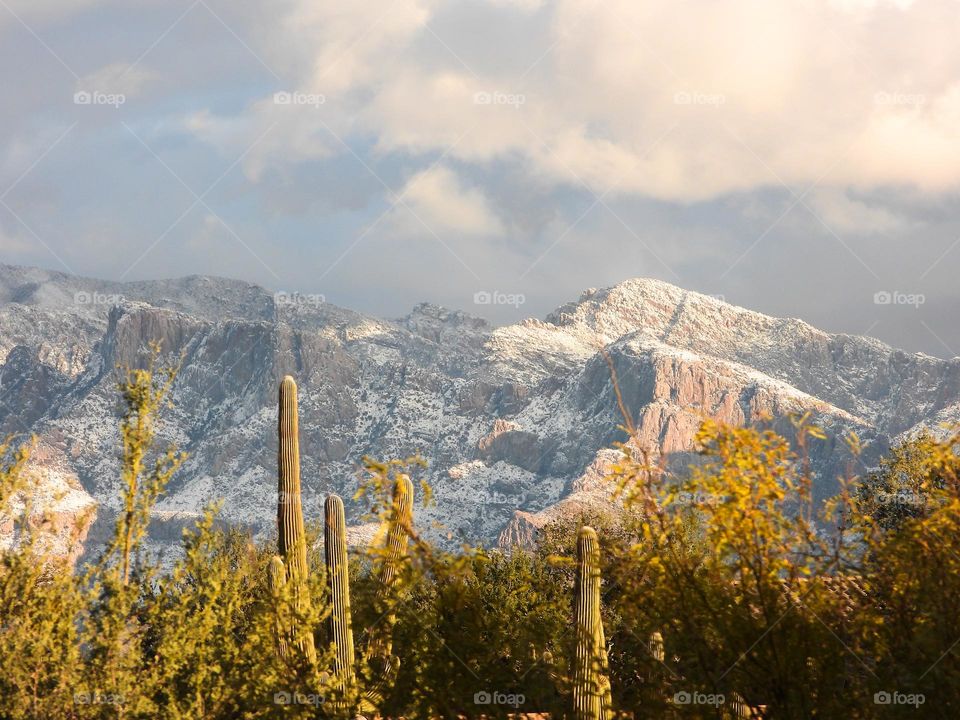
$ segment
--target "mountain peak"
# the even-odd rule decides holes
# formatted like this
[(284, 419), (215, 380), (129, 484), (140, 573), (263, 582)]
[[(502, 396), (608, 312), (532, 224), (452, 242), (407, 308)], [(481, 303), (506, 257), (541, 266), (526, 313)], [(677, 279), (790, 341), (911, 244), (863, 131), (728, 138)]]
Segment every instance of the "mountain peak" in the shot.
[[(63, 449), (65, 461), (107, 514), (117, 498), (115, 364), (134, 364), (149, 341), (158, 341), (183, 363), (159, 440), (189, 447), (191, 458), (170, 486), (161, 510), (188, 515), (210, 500), (224, 498), (223, 518), (264, 528), (275, 504), (275, 482), (265, 461), (275, 440), (275, 382), (292, 373), (300, 385), (304, 491), (318, 497), (334, 491), (352, 498), (356, 489), (356, 469), (364, 457), (397, 458), (421, 454), (429, 461), (424, 477), (434, 488), (437, 505), (423, 511), (424, 527), (437, 520), (464, 537), (481, 541), (495, 538), (517, 510), (532, 516), (551, 507), (578, 508), (597, 458), (617, 439), (620, 417), (607, 361), (613, 364), (624, 401), (650, 450), (681, 455), (689, 451), (703, 415), (741, 425), (766, 412), (775, 417), (810, 409), (835, 437), (854, 429), (863, 440), (868, 463), (893, 437), (920, 424), (955, 417), (960, 403), (960, 360), (948, 361), (896, 351), (875, 340), (824, 333), (798, 320), (773, 318), (652, 278), (633, 278), (608, 288), (590, 289), (543, 320), (530, 319), (497, 328), (467, 313), (424, 302), (398, 321), (380, 320), (323, 302), (292, 303), (280, 313), (273, 295), (259, 286), (201, 276), (169, 281), (113, 283), (0, 267), (0, 374), (5, 400), (0, 410), (0, 431), (27, 431)], [(825, 482), (838, 474), (842, 444), (825, 443), (814, 460)], [(180, 526), (171, 520), (163, 532), (179, 538)], [(357, 504), (347, 509), (352, 521), (363, 511)]]
[(625, 280), (613, 286), (601, 289), (591, 288), (583, 291), (578, 300), (564, 304), (547, 316), (547, 321), (560, 325), (605, 315), (609, 316), (620, 313), (634, 313), (644, 305), (662, 314), (670, 311), (682, 303), (714, 310), (724, 307), (746, 312), (753, 312), (728, 304), (721, 295), (710, 295), (688, 290), (656, 278), (640, 277)]

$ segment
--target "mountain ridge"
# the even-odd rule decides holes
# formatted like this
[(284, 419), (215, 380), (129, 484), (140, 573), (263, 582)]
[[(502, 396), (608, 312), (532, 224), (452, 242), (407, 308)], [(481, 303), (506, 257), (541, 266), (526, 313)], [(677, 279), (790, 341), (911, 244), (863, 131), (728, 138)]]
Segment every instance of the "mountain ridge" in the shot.
[[(106, 283), (43, 270), (0, 266), (0, 430), (33, 433), (65, 458), (87, 492), (99, 503), (98, 523), (107, 523), (116, 498), (115, 366), (138, 362), (149, 340), (183, 361), (169, 412), (159, 434), (191, 455), (158, 508), (168, 524), (188, 521), (207, 501), (224, 498), (223, 517), (269, 533), (274, 508), (275, 384), (288, 372), (300, 383), (305, 506), (308, 517), (319, 516), (322, 495), (333, 491), (352, 498), (362, 457), (407, 457), (420, 451), (429, 463), (425, 478), (435, 487), (436, 506), (418, 512), (422, 522), (443, 521), (454, 540), (514, 542), (566, 508), (607, 502), (598, 479), (609, 460), (609, 445), (624, 438), (610, 375), (612, 365), (642, 441), (656, 453), (668, 453), (678, 467), (690, 459), (693, 435), (703, 415), (742, 425), (769, 414), (776, 429), (790, 434), (789, 413), (813, 411), (831, 436), (815, 453), (818, 497), (829, 496), (847, 460), (840, 437), (853, 429), (864, 439), (864, 464), (872, 463), (896, 439), (923, 426), (960, 420), (960, 357), (949, 360), (898, 350), (872, 338), (823, 332), (801, 320), (771, 317), (653, 279), (631, 279), (605, 289), (592, 289), (541, 318), (498, 327), (467, 313), (423, 302), (397, 320), (378, 319), (305, 296), (277, 295), (251, 283), (201, 276), (152, 282)], [(161, 524), (154, 532), (159, 547), (178, 534)], [(352, 522), (361, 520), (363, 507), (347, 501)]]

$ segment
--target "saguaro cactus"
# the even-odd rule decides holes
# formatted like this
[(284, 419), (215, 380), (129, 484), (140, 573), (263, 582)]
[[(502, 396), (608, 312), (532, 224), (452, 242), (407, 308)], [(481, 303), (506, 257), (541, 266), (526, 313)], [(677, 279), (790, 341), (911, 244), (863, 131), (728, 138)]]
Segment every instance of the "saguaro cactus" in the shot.
[[(296, 613), (300, 615), (310, 608), (306, 541), (302, 510), (299, 453), (297, 386), (292, 377), (286, 375), (280, 384), (278, 407), (278, 547), (279, 555), (270, 559), (269, 578), (275, 594), (279, 593), (284, 584), (288, 584)], [(316, 658), (312, 629), (302, 629), (299, 633), (295, 627), (290, 629), (296, 640), (296, 644), (313, 662)], [(280, 653), (286, 652), (286, 643), (282, 641), (279, 646)], [(279, 582), (282, 577), (286, 583)]]
[(350, 602), (344, 507), (341, 498), (336, 495), (328, 495), (325, 504), (325, 558), (330, 599), (330, 615), (329, 619), (330, 639), (335, 647), (335, 673), (342, 690), (346, 693), (354, 684), (354, 650)]
[(409, 528), (412, 522), (413, 486), (409, 477), (405, 474), (399, 474), (394, 485), (392, 506), (385, 533), (382, 563), (380, 569), (377, 596), (378, 604), (387, 612), (382, 622), (378, 624), (377, 631), (371, 639), (371, 656), (389, 658), (392, 651), (392, 631), (396, 623), (396, 616), (392, 609), (386, 606), (393, 602), (402, 562), (407, 553)]
[(607, 720), (612, 717), (612, 706), (609, 681), (607, 675), (607, 658), (605, 640), (600, 611), (600, 558), (597, 534), (593, 528), (584, 526), (578, 533), (577, 546), (577, 573), (575, 585), (574, 606), (575, 638), (576, 642), (573, 693), (573, 715), (576, 720)]
[(399, 658), (392, 655), (393, 629), (398, 621), (393, 606), (398, 586), (399, 574), (403, 560), (407, 553), (409, 528), (412, 524), (413, 486), (407, 474), (398, 474), (394, 485), (391, 511), (386, 521), (384, 541), (377, 593), (377, 605), (384, 614), (381, 620), (372, 630), (367, 649), (367, 658), (373, 661), (374, 668), (381, 672), (362, 692), (361, 712), (376, 713), (383, 702), (387, 689), (395, 679), (400, 663)]
[(731, 693), (731, 697), (727, 702), (727, 712), (724, 713), (724, 717), (730, 720), (749, 720), (754, 716), (751, 708), (740, 694), (735, 691)]
[[(283, 561), (279, 556), (272, 556), (268, 566), (268, 586), (273, 600), (276, 606), (282, 601), (286, 584), (286, 573)], [(288, 653), (288, 631), (283, 621), (282, 616), (278, 616), (275, 631), (278, 655), (283, 656)]]
[(654, 631), (650, 637), (648, 648), (652, 657), (658, 662), (663, 663), (665, 659), (665, 649), (663, 635), (658, 631)]

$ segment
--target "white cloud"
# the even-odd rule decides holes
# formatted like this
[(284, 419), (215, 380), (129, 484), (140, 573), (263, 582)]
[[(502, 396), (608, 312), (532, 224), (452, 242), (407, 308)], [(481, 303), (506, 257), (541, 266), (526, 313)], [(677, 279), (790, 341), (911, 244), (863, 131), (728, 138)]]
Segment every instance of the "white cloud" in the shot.
[(810, 194), (808, 203), (813, 211), (832, 229), (840, 234), (849, 233), (867, 234), (872, 233), (887, 233), (903, 229), (908, 225), (907, 219), (896, 214), (883, 206), (870, 204), (852, 197), (842, 190), (835, 188), (817, 188)]
[(873, 10), (880, 6), (887, 5), (891, 6), (900, 10), (907, 10), (914, 4), (915, 0), (831, 0), (830, 5), (836, 8), (850, 13), (868, 10)]
[(132, 65), (122, 62), (117, 62), (105, 66), (80, 78), (75, 85), (75, 91), (83, 91), (116, 94), (123, 94), (127, 99), (141, 95), (148, 84), (158, 76), (152, 71), (142, 66)]
[[(327, 95), (324, 122), (348, 140), (356, 135), (374, 138), (379, 152), (413, 154), (452, 149), (449, 156), (467, 162), (510, 161), (521, 171), (556, 184), (587, 185), (597, 193), (607, 189), (671, 200), (692, 201), (783, 182), (802, 188), (817, 181), (860, 188), (904, 184), (935, 192), (957, 189), (960, 179), (960, 104), (956, 82), (960, 49), (954, 38), (955, 0), (905, 2), (810, 0), (758, 3), (751, 0), (691, 4), (630, 0), (558, 0), (536, 14), (546, 30), (540, 38), (524, 32), (532, 3), (501, 3), (486, 25), (468, 28), (474, 36), (498, 38), (481, 52), (467, 42), (468, 32), (449, 19), (465, 7), (421, 0), (393, 5), (368, 0), (345, 9), (300, 0), (280, 23), (251, 29), (281, 66), (295, 68), (298, 89)], [(268, 144), (247, 161), (257, 167), (314, 158), (331, 148), (323, 126), (307, 112), (285, 121), (281, 141), (290, 151)], [(236, 120), (261, 129), (275, 109), (256, 102)], [(522, 97), (523, 103), (475, 103), (477, 93)], [(495, 61), (502, 56), (524, 58), (507, 68)], [(502, 26), (513, 21), (519, 30), (507, 33)]]
[(487, 0), (493, 5), (514, 8), (527, 12), (534, 12), (544, 6), (546, 0)]
[(395, 227), (404, 229), (403, 234), (425, 234), (431, 230), (439, 234), (450, 233), (475, 236), (499, 234), (503, 232), (502, 224), (491, 209), (486, 197), (477, 188), (465, 187), (452, 169), (440, 165), (413, 175), (400, 193), (402, 200), (393, 211)]
[(16, 256), (20, 257), (32, 254), (36, 250), (35, 243), (24, 238), (8, 234), (0, 227), (0, 251), (3, 255)]

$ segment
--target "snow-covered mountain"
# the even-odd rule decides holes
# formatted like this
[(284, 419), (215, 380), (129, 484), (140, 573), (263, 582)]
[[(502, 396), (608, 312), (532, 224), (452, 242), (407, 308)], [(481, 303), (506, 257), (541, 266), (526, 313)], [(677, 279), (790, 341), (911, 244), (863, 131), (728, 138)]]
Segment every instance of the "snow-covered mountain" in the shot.
[[(160, 505), (154, 541), (174, 540), (208, 501), (223, 498), (223, 517), (269, 532), (275, 516), (276, 395), (279, 378), (290, 373), (298, 379), (305, 512), (318, 518), (327, 491), (352, 498), (361, 457), (398, 458), (420, 453), (430, 464), (425, 476), (434, 488), (436, 505), (417, 513), (421, 525), (439, 519), (456, 538), (487, 542), (522, 542), (540, 523), (603, 498), (601, 476), (614, 454), (606, 448), (624, 436), (608, 362), (614, 366), (624, 401), (648, 449), (672, 454), (674, 464), (683, 465), (702, 415), (745, 424), (764, 413), (780, 419), (777, 426), (788, 432), (787, 414), (811, 410), (830, 435), (813, 449), (820, 497), (829, 495), (850, 460), (841, 436), (854, 429), (866, 445), (862, 461), (869, 466), (899, 434), (960, 419), (960, 358), (947, 360), (899, 351), (871, 338), (827, 334), (799, 320), (772, 318), (655, 280), (634, 279), (604, 290), (590, 290), (546, 317), (497, 328), (467, 314), (424, 304), (400, 320), (383, 320), (336, 307), (311, 296), (277, 295), (248, 283), (209, 277), (121, 284), (84, 279), (37, 269), (0, 265), (0, 431), (34, 434), (99, 503), (98, 525), (109, 522), (118, 494), (116, 366), (136, 364), (152, 339), (183, 360), (170, 410), (162, 423), (162, 437), (191, 454)], [(363, 508), (347, 503), (355, 520)]]

